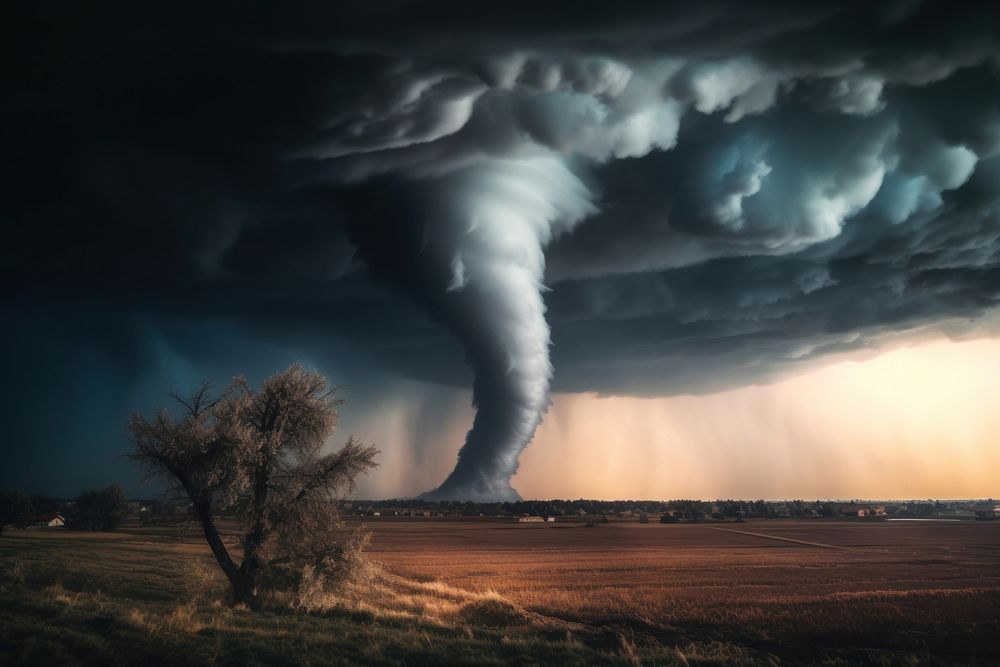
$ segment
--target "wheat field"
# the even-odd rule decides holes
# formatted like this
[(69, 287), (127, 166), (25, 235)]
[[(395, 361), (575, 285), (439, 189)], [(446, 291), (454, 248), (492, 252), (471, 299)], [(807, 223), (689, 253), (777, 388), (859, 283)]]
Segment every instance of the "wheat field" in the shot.
[(637, 523), (522, 525), (481, 521), (410, 520), (368, 520), (372, 538), (364, 571), (310, 611), (289, 611), (277, 605), (258, 613), (226, 606), (224, 584), (195, 528), (142, 528), (135, 523), (116, 533), (82, 533), (43, 529), (8, 532), (0, 541), (0, 662), (15, 664), (553, 664), (1000, 664), (1000, 523), (765, 521), (741, 524), (641, 525)]

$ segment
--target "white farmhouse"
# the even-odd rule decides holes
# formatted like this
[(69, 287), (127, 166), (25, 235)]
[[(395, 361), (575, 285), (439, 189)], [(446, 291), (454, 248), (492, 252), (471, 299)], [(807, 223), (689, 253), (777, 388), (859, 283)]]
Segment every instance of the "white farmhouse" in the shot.
[(50, 512), (42, 514), (36, 517), (33, 522), (34, 526), (47, 527), (61, 527), (65, 526), (65, 518), (62, 514)]

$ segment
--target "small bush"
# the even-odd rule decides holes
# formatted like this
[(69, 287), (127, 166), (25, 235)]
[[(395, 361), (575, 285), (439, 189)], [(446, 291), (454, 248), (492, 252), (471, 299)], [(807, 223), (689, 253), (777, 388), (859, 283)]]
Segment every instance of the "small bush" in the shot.
[[(355, 530), (343, 543), (336, 557), (327, 556), (312, 564), (308, 563), (302, 565), (300, 571), (293, 567), (285, 571), (284, 578), (290, 597), (290, 606), (294, 608), (309, 611), (326, 609), (336, 604), (338, 591), (347, 583), (360, 583), (371, 578), (375, 569), (365, 555), (364, 550), (371, 538), (371, 534), (363, 530)], [(272, 582), (272, 589), (280, 590), (280, 586)]]
[(0, 561), (0, 584), (12, 584), (19, 585), (25, 583), (25, 569), (23, 563), (18, 559), (13, 559), (9, 561)]
[(198, 560), (188, 565), (184, 570), (183, 586), (189, 604), (198, 607), (209, 607), (217, 604), (226, 599), (228, 588), (224, 579), (217, 575), (216, 571)]
[(127, 507), (121, 485), (113, 485), (101, 490), (91, 490), (83, 492), (75, 501), (72, 510), (67, 518), (67, 527), (76, 530), (101, 531), (111, 531), (117, 529), (123, 522), (127, 514)]
[(525, 613), (506, 600), (496, 598), (471, 602), (462, 606), (458, 613), (460, 619), (467, 624), (475, 626), (502, 627), (525, 624), (527, 620)]

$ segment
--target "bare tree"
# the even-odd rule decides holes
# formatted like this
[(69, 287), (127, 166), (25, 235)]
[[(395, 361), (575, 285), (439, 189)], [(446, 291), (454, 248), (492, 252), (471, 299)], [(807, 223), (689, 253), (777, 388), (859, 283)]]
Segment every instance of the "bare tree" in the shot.
[[(164, 409), (152, 421), (134, 413), (128, 428), (136, 448), (130, 457), (145, 467), (150, 477), (161, 477), (188, 497), (211, 550), (230, 583), (235, 602), (258, 608), (262, 585), (301, 580), (301, 572), (331, 574), (343, 567), (345, 544), (337, 538), (337, 501), (344, 492), (352, 491), (357, 476), (374, 468), (378, 450), (350, 438), (338, 452), (322, 455), (322, 448), (338, 424), (337, 408), (343, 402), (322, 376), (296, 365), (267, 379), (257, 391), (243, 378), (237, 378), (220, 396), (213, 396), (208, 382), (189, 398), (171, 394), (181, 407), (181, 415), (176, 419)], [(232, 513), (241, 521), (241, 561), (237, 564), (218, 531), (214, 515), (221, 511)]]

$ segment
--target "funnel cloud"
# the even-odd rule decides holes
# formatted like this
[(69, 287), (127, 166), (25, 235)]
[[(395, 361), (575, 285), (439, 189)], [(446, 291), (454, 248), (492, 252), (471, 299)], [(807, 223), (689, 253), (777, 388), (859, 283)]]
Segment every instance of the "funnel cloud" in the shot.
[[(375, 226), (367, 222), (355, 237), (373, 272), (392, 280), (391, 270), (399, 270), (398, 261), (383, 262), (386, 243), (408, 263), (404, 281), (397, 285), (423, 306), (461, 342), (473, 374), (473, 400), (477, 413), (452, 475), (426, 497), (469, 499), (517, 499), (509, 481), (517, 469), (517, 457), (530, 440), (546, 408), (552, 368), (549, 358), (550, 334), (543, 299), (544, 248), (554, 237), (567, 232), (595, 210), (590, 193), (578, 177), (559, 160), (548, 157), (526, 157), (518, 159), (485, 161), (458, 170), (418, 189), (425, 200), (418, 220), (388, 221), (389, 229), (371, 233)], [(410, 234), (405, 240), (391, 232), (400, 226)]]

